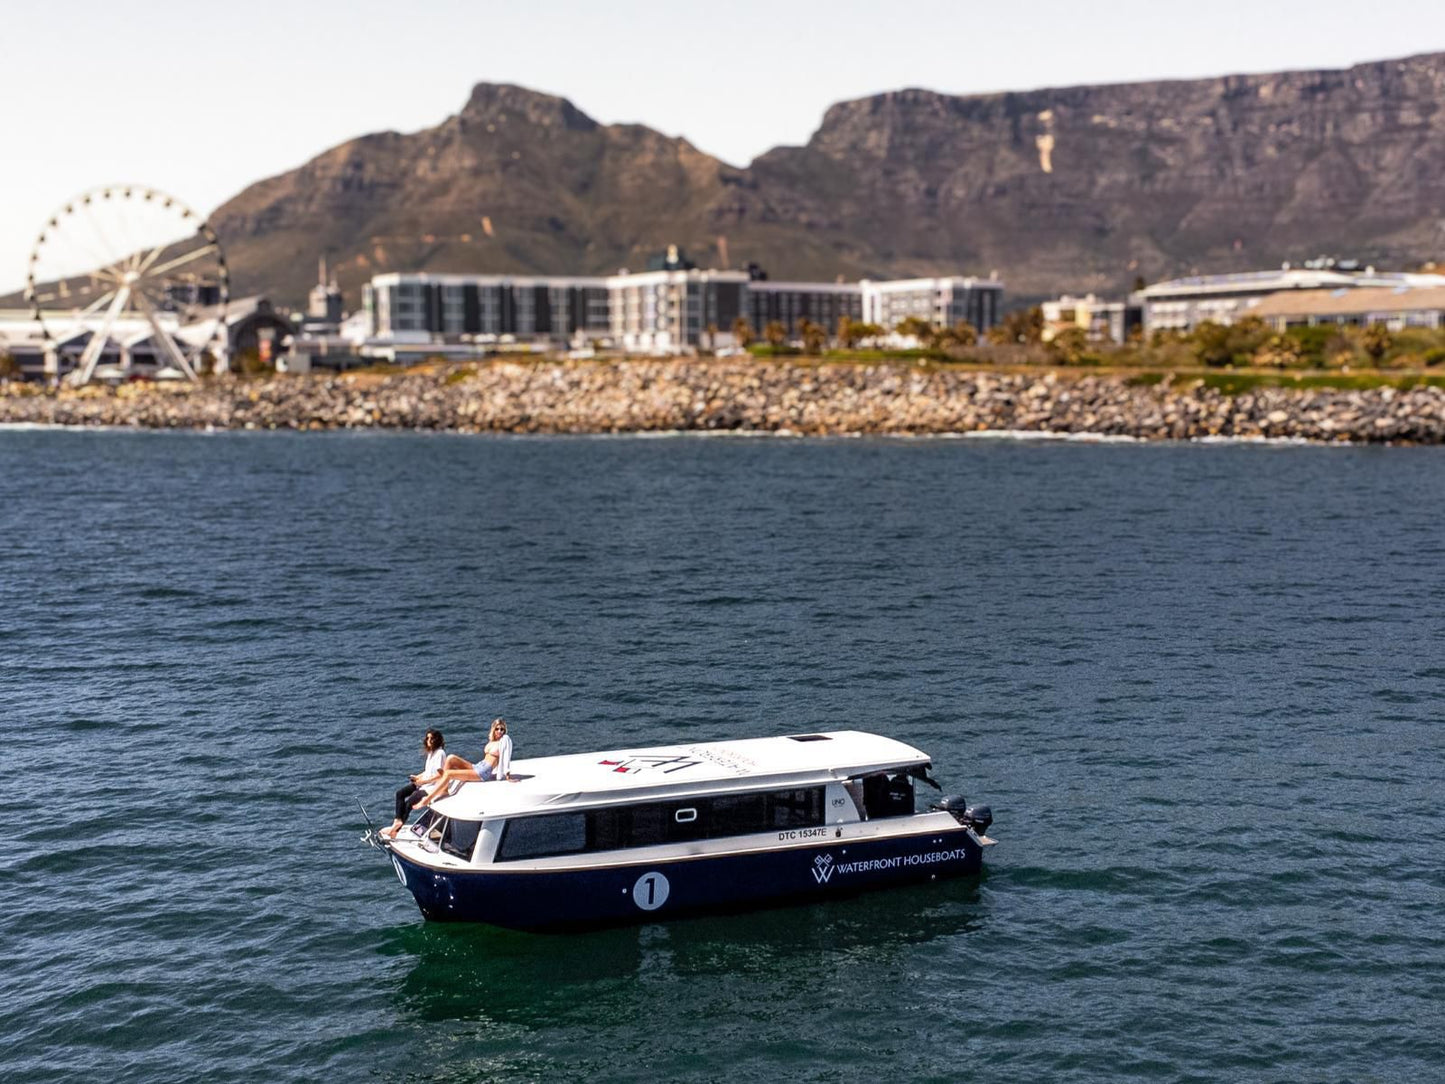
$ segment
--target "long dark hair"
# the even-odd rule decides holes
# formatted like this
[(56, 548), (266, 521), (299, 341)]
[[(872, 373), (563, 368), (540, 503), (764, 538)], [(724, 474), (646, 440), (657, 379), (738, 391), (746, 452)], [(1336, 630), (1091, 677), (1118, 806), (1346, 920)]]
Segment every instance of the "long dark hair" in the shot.
[(445, 744), (443, 735), (439, 730), (433, 729), (429, 729), (425, 732), (424, 743), (424, 747), (430, 752), (444, 748)]

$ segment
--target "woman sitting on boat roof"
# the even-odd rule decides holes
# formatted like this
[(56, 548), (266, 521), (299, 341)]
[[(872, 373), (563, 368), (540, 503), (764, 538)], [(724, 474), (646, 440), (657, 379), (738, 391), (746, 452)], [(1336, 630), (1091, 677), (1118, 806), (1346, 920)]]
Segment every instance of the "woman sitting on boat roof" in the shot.
[(379, 833), (386, 838), (395, 838), (412, 809), (437, 785), (448, 757), (444, 745), (444, 737), (438, 729), (427, 729), (423, 741), (423, 749), (426, 755), (424, 767), (421, 772), (409, 777), (409, 782), (396, 792), (396, 803), (395, 818), (392, 824)]
[(491, 723), (490, 740), (485, 746), (482, 764), (473, 764), (456, 755), (448, 756), (436, 786), (420, 801), (416, 803), (416, 808), (428, 807), (433, 801), (446, 796), (452, 784), (476, 781), (495, 781), (508, 779), (513, 745), (504, 720), (499, 717)]

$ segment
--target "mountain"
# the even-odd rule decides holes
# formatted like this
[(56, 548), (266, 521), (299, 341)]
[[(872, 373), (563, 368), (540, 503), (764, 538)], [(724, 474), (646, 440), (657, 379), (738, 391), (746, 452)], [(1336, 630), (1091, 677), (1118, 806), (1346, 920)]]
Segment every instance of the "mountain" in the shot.
[(459, 114), (424, 132), (373, 134), (335, 147), (295, 170), (248, 187), (210, 217), (227, 246), (238, 292), (263, 291), (296, 303), (312, 282), (316, 256), (327, 253), (353, 306), (365, 279), (386, 270), (599, 274), (644, 263), (669, 243), (681, 244), (702, 267), (758, 262), (779, 279), (999, 272), (1015, 300), (1070, 290), (1121, 293), (1139, 276), (1151, 280), (1180, 273), (1267, 267), (1324, 253), (1405, 268), (1445, 253), (1445, 53), (1358, 65), (1348, 69), (956, 96), (912, 88), (834, 105), (806, 146), (775, 148), (740, 170), (642, 125), (601, 125), (564, 99), (508, 85), (479, 84)]

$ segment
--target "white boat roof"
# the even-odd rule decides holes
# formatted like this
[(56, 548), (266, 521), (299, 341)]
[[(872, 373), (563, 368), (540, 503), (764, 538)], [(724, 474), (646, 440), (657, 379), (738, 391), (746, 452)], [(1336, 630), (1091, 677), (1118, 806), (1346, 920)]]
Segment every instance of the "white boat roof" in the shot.
[(931, 758), (920, 750), (892, 738), (856, 731), (832, 732), (678, 745), (514, 760), (511, 765), (512, 781), (466, 783), (452, 797), (436, 802), (438, 813), (465, 820), (729, 792), (821, 785), (859, 775), (926, 764)]

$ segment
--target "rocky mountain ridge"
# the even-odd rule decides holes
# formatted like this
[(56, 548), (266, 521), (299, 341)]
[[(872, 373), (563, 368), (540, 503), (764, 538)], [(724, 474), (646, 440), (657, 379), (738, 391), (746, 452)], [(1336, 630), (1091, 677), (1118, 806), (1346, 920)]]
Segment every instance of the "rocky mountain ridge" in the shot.
[(213, 213), (242, 292), (262, 290), (294, 304), (310, 284), (316, 255), (327, 252), (353, 305), (364, 280), (384, 270), (597, 274), (643, 266), (648, 255), (678, 242), (704, 267), (761, 263), (777, 278), (822, 279), (955, 273), (1002, 276), (1015, 300), (1069, 290), (1120, 293), (1138, 277), (1265, 267), (1326, 252), (1404, 268), (1445, 254), (1445, 52), (1343, 69), (955, 96), (915, 88), (834, 104), (806, 146), (775, 148), (739, 169), (642, 125), (601, 125), (565, 99), (508, 85), (478, 84), (460, 112), (435, 127), (410, 134), (376, 133), (332, 148), (296, 170), (253, 184)]

